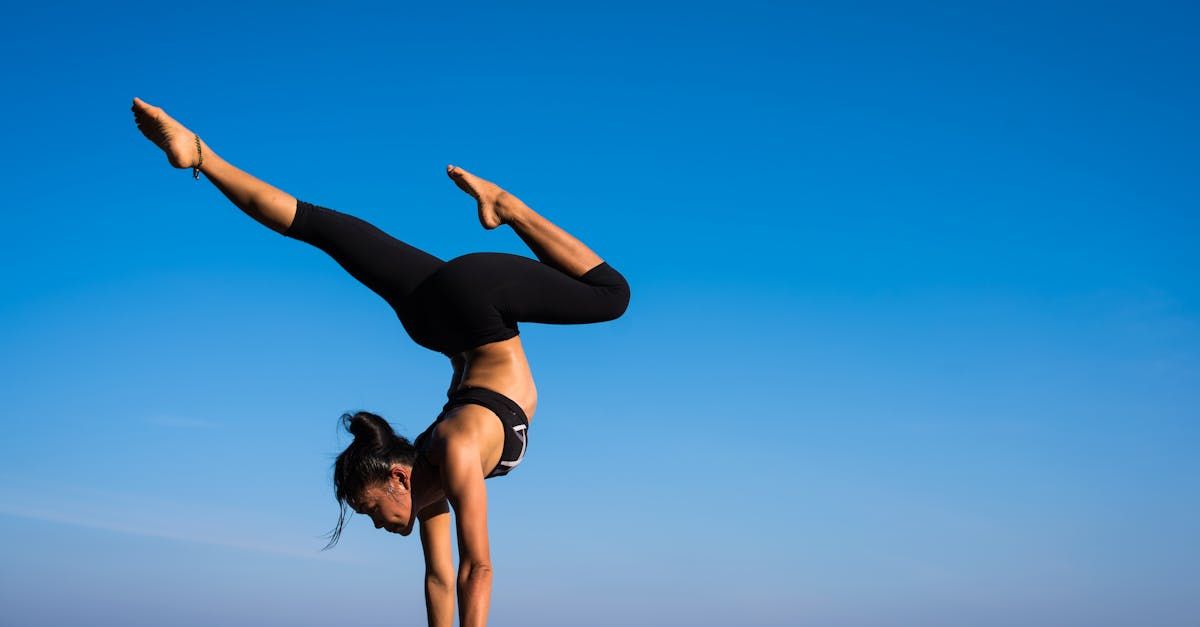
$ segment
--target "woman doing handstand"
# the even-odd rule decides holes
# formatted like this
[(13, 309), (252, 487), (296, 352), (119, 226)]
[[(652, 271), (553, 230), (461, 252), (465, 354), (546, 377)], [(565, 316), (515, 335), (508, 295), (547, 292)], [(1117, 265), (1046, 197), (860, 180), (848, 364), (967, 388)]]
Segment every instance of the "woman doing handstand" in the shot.
[[(477, 202), (478, 218), (486, 230), (509, 224), (539, 259), (494, 252), (471, 253), (445, 261), (394, 238), (359, 218), (300, 200), (236, 168), (211, 150), (200, 138), (158, 108), (135, 97), (132, 108), (139, 131), (165, 152), (171, 166), (202, 172), (237, 207), (270, 229), (323, 250), (360, 282), (382, 297), (394, 310), (409, 336), (419, 345), (449, 357), (453, 371), (447, 402), (433, 423), (412, 441), (396, 434), (384, 419), (367, 411), (342, 415), (343, 425), (356, 437), (335, 460), (333, 478), (340, 514), (327, 549), (338, 541), (348, 509), (370, 516), (376, 527), (407, 536), (418, 521), (426, 566), (425, 589), (429, 625), (451, 626), (456, 595), (461, 626), (486, 625), (493, 579), (488, 540), (485, 479), (505, 475), (522, 461), (528, 444), (529, 425), (537, 404), (536, 388), (519, 337), (517, 322), (580, 324), (614, 320), (625, 312), (631, 294), (626, 279), (585, 245), (494, 184), (452, 165), (446, 174)], [(455, 573), (451, 549), (450, 515), (453, 508), (459, 544), (459, 565)]]

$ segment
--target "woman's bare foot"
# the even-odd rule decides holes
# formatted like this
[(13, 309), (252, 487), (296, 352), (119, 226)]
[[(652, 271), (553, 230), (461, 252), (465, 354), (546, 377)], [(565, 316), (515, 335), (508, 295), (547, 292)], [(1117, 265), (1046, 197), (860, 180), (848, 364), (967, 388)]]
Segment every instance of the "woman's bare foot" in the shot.
[(197, 150), (195, 134), (166, 114), (162, 108), (153, 106), (135, 97), (131, 108), (134, 114), (136, 124), (143, 135), (164, 151), (171, 165), (176, 168), (192, 168), (201, 160)]
[(478, 177), (456, 166), (448, 165), (447, 173), (457, 186), (477, 200), (480, 224), (486, 229), (494, 229), (503, 224), (509, 223), (518, 212), (527, 208), (520, 200), (493, 183)]

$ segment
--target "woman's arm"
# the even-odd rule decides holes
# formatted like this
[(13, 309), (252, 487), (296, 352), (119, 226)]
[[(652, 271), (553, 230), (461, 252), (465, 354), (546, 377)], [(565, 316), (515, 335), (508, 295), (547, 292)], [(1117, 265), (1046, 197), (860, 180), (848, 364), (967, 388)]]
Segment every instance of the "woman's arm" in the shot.
[(459, 562), (457, 592), (461, 627), (484, 627), (487, 621), (492, 583), (492, 564), (490, 558), (487, 528), (487, 508), (486, 491), (477, 446), (460, 438), (447, 443), (444, 463), (440, 464), (445, 492), (455, 513), (459, 547)]
[(443, 500), (421, 510), (418, 516), (420, 524), (420, 537), (425, 560), (425, 596), (427, 611), (428, 627), (452, 627), (454, 614), (454, 570), (450, 532), (450, 517), (448, 503)]

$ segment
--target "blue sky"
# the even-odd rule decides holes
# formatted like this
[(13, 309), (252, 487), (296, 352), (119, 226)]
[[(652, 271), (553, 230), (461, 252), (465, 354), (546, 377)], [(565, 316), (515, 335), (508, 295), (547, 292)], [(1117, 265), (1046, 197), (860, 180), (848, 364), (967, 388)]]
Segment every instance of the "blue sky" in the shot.
[(0, 622), (17, 625), (405, 625), (423, 621), (420, 546), (353, 518), (336, 550), (318, 552), (336, 517), (328, 466), (349, 437), (336, 431), (340, 412), (367, 408), (414, 436), (438, 413), (451, 372), (443, 357), (413, 345), (386, 304), (319, 251), (258, 226), (207, 182), (175, 169), (136, 131), (129, 108), (134, 95), (166, 109), (230, 162), (302, 199), (351, 213), (445, 259), (481, 249), (531, 255), (512, 232), (480, 230), (471, 203), (442, 173), (453, 162), (502, 184), (590, 245), (631, 281), (633, 300), (623, 319), (590, 326), (521, 326), (541, 396), (528, 456), (517, 473), (488, 483), (495, 578), (492, 618), (495, 625), (875, 626), (880, 625), (1194, 625), (1198, 617), (1200, 352), (1197, 14), (1182, 3), (687, 3), (453, 5), (212, 3), (10, 6), (0, 24), (7, 97), (2, 104), (5, 245), (0, 248), (0, 551)]

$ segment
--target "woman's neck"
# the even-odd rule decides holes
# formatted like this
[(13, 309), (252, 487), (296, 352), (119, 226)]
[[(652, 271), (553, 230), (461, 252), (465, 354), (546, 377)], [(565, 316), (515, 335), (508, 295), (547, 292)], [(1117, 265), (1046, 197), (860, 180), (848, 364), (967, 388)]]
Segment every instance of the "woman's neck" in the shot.
[(431, 464), (423, 452), (419, 450), (412, 469), (412, 503), (414, 514), (428, 506), (445, 499), (439, 469)]

